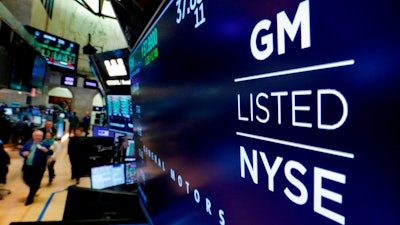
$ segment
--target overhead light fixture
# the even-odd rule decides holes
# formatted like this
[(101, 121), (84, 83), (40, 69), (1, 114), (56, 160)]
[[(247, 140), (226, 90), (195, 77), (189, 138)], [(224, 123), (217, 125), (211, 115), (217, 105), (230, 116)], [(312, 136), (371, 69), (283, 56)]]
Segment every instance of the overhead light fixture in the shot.
[(86, 54), (91, 55), (96, 53), (97, 51), (97, 49), (90, 44), (91, 38), (90, 32), (88, 35), (88, 43), (87, 45), (83, 47), (83, 53)]

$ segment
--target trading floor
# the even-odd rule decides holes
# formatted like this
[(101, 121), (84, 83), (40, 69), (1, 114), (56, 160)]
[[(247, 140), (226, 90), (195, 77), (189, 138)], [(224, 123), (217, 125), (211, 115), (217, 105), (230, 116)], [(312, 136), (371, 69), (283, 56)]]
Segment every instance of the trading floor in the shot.
[[(9, 166), (9, 171), (7, 177), (7, 181), (5, 185), (0, 184), (0, 189), (2, 188), (11, 190), (11, 194), (6, 195), (4, 191), (0, 191), (4, 198), (0, 202), (0, 225), (8, 225), (12, 222), (39, 221), (58, 221), (62, 220), (67, 194), (66, 188), (71, 185), (75, 185), (75, 181), (71, 179), (70, 161), (67, 152), (68, 139), (62, 143), (62, 151), (59, 156), (55, 165), (56, 176), (51, 185), (48, 185), (48, 175), (47, 171), (45, 172), (40, 189), (34, 199), (34, 203), (25, 207), (25, 203), (29, 190), (23, 181), (21, 171), (23, 159), (18, 153), (18, 150), (15, 145), (5, 145), (5, 148), (11, 159), (11, 163)], [(90, 187), (90, 177), (83, 177), (78, 186), (85, 187)]]

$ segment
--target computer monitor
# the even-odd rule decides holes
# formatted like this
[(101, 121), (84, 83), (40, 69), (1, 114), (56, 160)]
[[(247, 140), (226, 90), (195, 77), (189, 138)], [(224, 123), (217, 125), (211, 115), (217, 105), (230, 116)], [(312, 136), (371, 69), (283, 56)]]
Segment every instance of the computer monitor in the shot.
[[(69, 187), (62, 220), (64, 225), (74, 224), (73, 221), (79, 222), (83, 222), (82, 220), (89, 222), (96, 222), (94, 224), (112, 225), (122, 224), (123, 220), (130, 221), (130, 224), (148, 224), (145, 216), (140, 206), (137, 194), (132, 192), (124, 192), (109, 190), (98, 190), (90, 188), (80, 187), (74, 185)], [(102, 222), (109, 222), (105, 224)]]
[(125, 157), (124, 161), (126, 162), (130, 161), (134, 161), (136, 160), (135, 155), (135, 144), (134, 140), (127, 140), (128, 144), (125, 150)]
[(33, 123), (35, 125), (40, 126), (41, 125), (43, 121), (42, 122), (42, 117), (40, 116), (33, 116), (32, 124)]
[(137, 183), (136, 170), (136, 162), (129, 162), (125, 163), (125, 184), (128, 185), (136, 184)]
[(114, 137), (115, 133), (115, 132), (109, 130), (109, 128), (107, 127), (95, 125), (93, 125), (92, 128), (92, 136), (95, 137)]
[(11, 108), (4, 108), (4, 111), (5, 115), (9, 115), (7, 116), (13, 115), (13, 109)]
[(38, 108), (33, 108), (32, 107), (31, 112), (33, 116), (37, 116), (41, 115), (41, 110)]
[(127, 134), (133, 134), (133, 115), (132, 102), (131, 95), (124, 95), (110, 94), (106, 96), (107, 110), (107, 117), (109, 129), (116, 132)]
[(120, 185), (125, 184), (125, 164), (121, 163), (122, 164), (105, 165), (91, 168), (91, 174), (90, 178), (91, 184), (91, 188), (96, 189), (104, 189)]

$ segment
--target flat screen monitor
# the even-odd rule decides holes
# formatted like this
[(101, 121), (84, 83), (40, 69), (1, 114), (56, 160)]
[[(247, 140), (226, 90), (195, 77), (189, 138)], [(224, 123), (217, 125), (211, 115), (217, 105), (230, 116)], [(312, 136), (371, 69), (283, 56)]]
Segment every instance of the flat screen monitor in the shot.
[(0, 20), (0, 88), (9, 88), (10, 83), (11, 67), (11, 63), (10, 54), (9, 50), (11, 46), (10, 39), (12, 31), (11, 27), (7, 25), (8, 24)]
[(32, 123), (37, 126), (40, 126), (41, 125), (43, 121), (41, 116), (33, 116), (32, 119)]
[(33, 116), (37, 116), (41, 115), (41, 110), (38, 108), (33, 108), (31, 109), (31, 113)]
[(113, 187), (119, 185), (125, 184), (125, 164), (121, 163), (122, 164), (105, 165), (91, 168), (91, 174), (90, 178), (91, 184), (91, 188), (96, 189), (103, 189)]
[(63, 75), (61, 81), (61, 85), (68, 86), (76, 87), (77, 85), (77, 77), (70, 75)]
[[(68, 191), (65, 203), (64, 212), (62, 220), (62, 224), (67, 225), (87, 225), (91, 224), (96, 225), (100, 224), (105, 225), (112, 225), (125, 224), (128, 220), (132, 224), (143, 225), (148, 224), (145, 216), (140, 207), (137, 194), (130, 192), (126, 192), (107, 190), (100, 190), (73, 185), (68, 187), (67, 191)], [(46, 224), (46, 221), (39, 221), (42, 223)]]
[(3, 111), (4, 109), (4, 114), (9, 116), (12, 115), (13, 115), (13, 109), (11, 108), (4, 108)]
[(12, 46), (10, 50), (11, 67), (10, 88), (14, 90), (29, 92), (31, 92), (32, 85), (31, 82), (32, 71), (34, 66), (35, 57), (37, 52), (34, 48), (30, 46), (28, 42), (24, 40), (24, 38), (16, 33), (13, 34), (12, 41)]
[(84, 82), (83, 87), (86, 88), (92, 89), (96, 89), (98, 88), (98, 84), (96, 80), (88, 79), (84, 79)]
[(35, 57), (32, 73), (31, 82), (32, 87), (35, 87), (40, 89), (43, 88), (45, 76), (46, 76), (47, 66), (47, 62), (44, 57), (37, 53)]
[(134, 161), (136, 160), (135, 155), (135, 141), (133, 140), (127, 140), (128, 144), (126, 149), (125, 150), (125, 156), (124, 160), (127, 161)]
[(107, 93), (129, 93), (130, 83), (128, 72), (128, 60), (129, 50), (126, 48), (122, 49), (118, 49), (110, 51), (94, 54), (89, 56), (89, 62), (94, 75), (97, 79), (100, 88), (108, 89)]
[(63, 71), (67, 71), (76, 72), (77, 68), (78, 59), (79, 53), (79, 44), (40, 30), (30, 26), (25, 25), (26, 30), (33, 35), (39, 44), (39, 51), (46, 60), (49, 65), (56, 69), (62, 69)]
[(95, 137), (114, 137), (115, 133), (115, 132), (109, 130), (109, 128), (107, 127), (95, 125), (93, 125), (92, 128), (92, 136)]
[(133, 117), (132, 100), (131, 95), (113, 95), (111, 94), (106, 96), (107, 113), (108, 125), (110, 130), (117, 132), (128, 134), (133, 134)]
[(136, 169), (136, 162), (126, 162), (125, 165), (125, 184), (128, 185), (136, 184), (137, 183), (137, 179), (136, 174), (137, 176)]
[(139, 191), (146, 209), (155, 225), (189, 224), (270, 225), (287, 225), (310, 224), (316, 225), (395, 224), (400, 220), (399, 138), (400, 114), (400, 65), (398, 61), (400, 29), (393, 29), (394, 21), (400, 21), (400, 13), (392, 8), (399, 3), (392, 0), (383, 0), (378, 3), (367, 1), (258, 0), (216, 1), (188, 1), (172, 1), (165, 13), (132, 52), (137, 68), (132, 75), (131, 84), (140, 83), (140, 96), (133, 95), (132, 103), (141, 105), (142, 146), (136, 139)]

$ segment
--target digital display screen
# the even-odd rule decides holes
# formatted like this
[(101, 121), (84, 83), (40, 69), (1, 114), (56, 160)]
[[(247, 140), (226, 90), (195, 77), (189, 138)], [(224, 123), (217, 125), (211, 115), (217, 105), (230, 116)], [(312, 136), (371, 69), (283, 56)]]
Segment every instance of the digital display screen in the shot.
[(9, 52), (8, 50), (11, 46), (10, 40), (11, 38), (12, 29), (5, 22), (1, 21), (0, 24), (0, 88), (9, 88), (10, 83), (11, 65), (11, 60), (9, 56)]
[(73, 76), (64, 75), (63, 77), (62, 75), (61, 85), (68, 86), (76, 87), (77, 85), (77, 77)]
[(125, 172), (126, 177), (125, 184), (128, 185), (135, 184), (137, 182), (136, 173), (136, 162), (127, 162), (126, 164), (125, 162), (126, 174)]
[(41, 114), (41, 110), (38, 108), (31, 108), (30, 110), (33, 116), (40, 116)]
[(132, 103), (132, 99), (130, 95), (106, 95), (107, 112), (107, 116), (109, 129), (117, 132), (131, 134), (133, 133), (133, 122), (132, 120), (133, 116)]
[(72, 71), (76, 71), (77, 67), (78, 58), (79, 52), (79, 44), (62, 38), (52, 34), (42, 31), (30, 26), (26, 25), (25, 27), (28, 32), (31, 33), (38, 42), (40, 47), (39, 51), (43, 57), (47, 60), (47, 63), (53, 66), (66, 69)]
[(42, 123), (42, 117), (40, 116), (33, 116), (32, 119), (32, 123), (36, 125), (41, 125)]
[(16, 33), (12, 34), (12, 42), (9, 55), (8, 57), (11, 61), (11, 66), (10, 70), (11, 74), (10, 79), (10, 88), (14, 90), (29, 92), (31, 92), (32, 85), (31, 80), (32, 76), (32, 72), (34, 65), (35, 57), (37, 53), (34, 48), (29, 45), (21, 36)]
[(12, 115), (13, 115), (13, 109), (11, 108), (3, 108), (4, 112), (4, 114), (9, 116)]
[(109, 128), (101, 126), (93, 125), (92, 126), (92, 136), (95, 137), (114, 137), (115, 133), (114, 132), (109, 130)]
[[(289, 1), (285, 0), (225, 1), (198, 1), (180, 0), (171, 2), (166, 11), (150, 29), (130, 55), (135, 68), (130, 71), (132, 84), (141, 84), (132, 89), (133, 108), (140, 106), (141, 117), (134, 124), (139, 194), (142, 203), (154, 225), (190, 224), (263, 225), (294, 225), (305, 224), (320, 225), (397, 224), (400, 219), (399, 139), (397, 130), (400, 126), (399, 75), (400, 30), (393, 27), (400, 18), (395, 1), (384, 0), (379, 2), (359, 1)], [(142, 127), (140, 136), (138, 126)]]
[(97, 81), (95, 80), (85, 79), (84, 82), (83, 86), (84, 88), (97, 89), (98, 87)]
[(135, 155), (135, 144), (134, 140), (128, 140), (128, 145), (126, 149), (125, 150), (125, 159), (123, 160), (128, 161), (132, 161), (136, 160)]
[(35, 57), (32, 73), (31, 81), (31, 85), (34, 87), (39, 88), (43, 88), (45, 76), (46, 76), (47, 67), (47, 63), (45, 59), (41, 56), (38, 53)]
[(92, 70), (99, 83), (105, 90), (108, 93), (129, 94), (130, 80), (129, 80), (127, 60), (129, 54), (129, 50), (127, 48), (110, 51), (94, 54), (89, 56), (89, 61)]
[(90, 178), (91, 182), (91, 188), (96, 189), (103, 189), (116, 186), (119, 185), (125, 184), (125, 164), (114, 164), (112, 165), (106, 165), (102, 166), (94, 167), (91, 168), (91, 174)]

